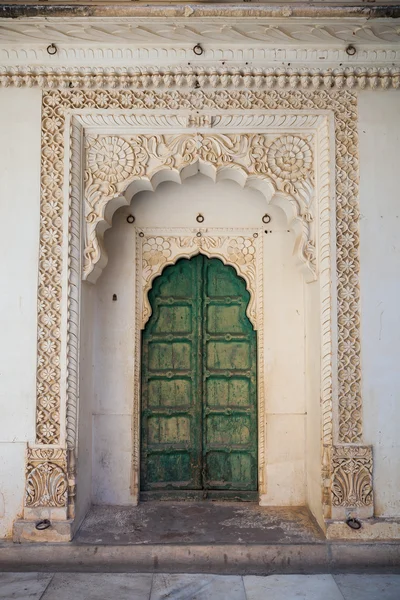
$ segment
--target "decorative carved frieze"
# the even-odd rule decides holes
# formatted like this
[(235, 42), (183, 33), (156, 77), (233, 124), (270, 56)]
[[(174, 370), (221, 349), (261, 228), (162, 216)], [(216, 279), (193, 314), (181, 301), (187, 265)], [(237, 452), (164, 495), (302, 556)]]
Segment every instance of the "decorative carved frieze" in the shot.
[(255, 90), (331, 90), (398, 89), (400, 85), (400, 68), (391, 66), (387, 67), (378, 67), (318, 68), (312, 69), (305, 67), (297, 69), (287, 67), (248, 69), (236, 68), (224, 69), (207, 67), (187, 70), (177, 67), (166, 68), (161, 71), (155, 68), (144, 68), (137, 70), (122, 68), (103, 69), (102, 67), (76, 67), (70, 70), (64, 67), (51, 67), (43, 65), (24, 67), (0, 67), (0, 86), (35, 87), (58, 89), (80, 88), (91, 89), (156, 89), (188, 89), (201, 88), (205, 90), (218, 89), (242, 90), (251, 88)]
[(368, 517), (373, 516), (373, 491), (372, 470), (373, 466), (372, 447), (368, 446), (334, 446), (332, 449), (332, 485), (331, 489), (332, 499), (332, 519), (343, 519), (350, 514), (356, 514), (361, 517)]
[(30, 508), (41, 507), (54, 507), (61, 508), (67, 505), (68, 486), (67, 467), (67, 458), (65, 450), (58, 448), (28, 448), (27, 453), (26, 480), (26, 487), (25, 506)]

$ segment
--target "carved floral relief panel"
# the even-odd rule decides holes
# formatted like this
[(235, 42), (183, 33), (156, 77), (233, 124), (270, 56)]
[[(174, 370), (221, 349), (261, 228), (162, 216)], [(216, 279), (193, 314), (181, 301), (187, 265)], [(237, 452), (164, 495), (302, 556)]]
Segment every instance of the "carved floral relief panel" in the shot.
[(66, 451), (59, 448), (28, 448), (26, 472), (26, 489), (25, 506), (29, 508), (44, 507), (61, 508), (67, 506), (67, 493), (68, 489), (67, 472), (67, 464)]
[(271, 188), (289, 195), (298, 206), (299, 217), (303, 220), (304, 235), (299, 244), (299, 255), (316, 276), (316, 244), (310, 224), (313, 219), (312, 206), (314, 199), (314, 158), (312, 148), (314, 141), (312, 135), (225, 134), (188, 133), (177, 135), (148, 135), (122, 136), (86, 135), (85, 217), (87, 225), (84, 252), (83, 277), (88, 280), (100, 257), (102, 251), (95, 228), (103, 221), (106, 204), (112, 197), (123, 193), (132, 181), (144, 178), (149, 181), (162, 170), (169, 169), (179, 172), (186, 167), (200, 161), (215, 168), (217, 172), (223, 169), (237, 169), (247, 177), (257, 177), (271, 182)]
[(347, 517), (349, 512), (356, 510), (359, 517), (365, 518), (373, 516), (373, 495), (372, 472), (373, 464), (371, 447), (367, 446), (337, 446), (333, 448), (332, 463), (332, 519), (343, 519)]

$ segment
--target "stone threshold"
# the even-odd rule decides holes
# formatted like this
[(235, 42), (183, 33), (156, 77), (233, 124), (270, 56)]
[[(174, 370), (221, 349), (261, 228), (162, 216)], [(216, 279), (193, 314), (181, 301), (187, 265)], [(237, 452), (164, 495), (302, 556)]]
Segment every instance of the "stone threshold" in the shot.
[(81, 572), (151, 572), (237, 574), (241, 575), (296, 574), (386, 572), (400, 572), (400, 542), (335, 542), (322, 540), (310, 543), (250, 544), (171, 544), (101, 545), (72, 543), (20, 544), (9, 542), (0, 542), (0, 571)]

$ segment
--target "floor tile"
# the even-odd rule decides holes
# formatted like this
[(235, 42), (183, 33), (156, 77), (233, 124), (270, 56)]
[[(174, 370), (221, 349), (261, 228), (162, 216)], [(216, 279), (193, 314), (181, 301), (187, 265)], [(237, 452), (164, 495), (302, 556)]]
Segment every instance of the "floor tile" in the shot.
[(149, 600), (152, 578), (152, 574), (119, 574), (101, 573), (97, 574), (91, 573), (70, 573), (66, 574), (56, 574), (48, 588), (43, 596), (42, 600)]
[(242, 600), (246, 600), (242, 578), (238, 576), (197, 575), (175, 574), (156, 574), (154, 576), (151, 596), (149, 600)]
[(249, 576), (243, 577), (247, 600), (344, 600), (336, 584), (331, 575), (272, 575), (267, 577)]
[(342, 575), (335, 575), (334, 578), (345, 600), (400, 600), (400, 575), (366, 575), (344, 574)]
[(52, 574), (30, 573), (0, 573), (0, 600), (40, 600), (53, 575)]

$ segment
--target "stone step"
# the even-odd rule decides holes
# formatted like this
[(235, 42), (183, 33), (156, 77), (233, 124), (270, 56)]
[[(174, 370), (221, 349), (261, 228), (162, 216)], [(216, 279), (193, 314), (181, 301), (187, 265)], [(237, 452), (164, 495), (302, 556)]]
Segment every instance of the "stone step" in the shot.
[(97, 572), (143, 572), (202, 573), (253, 575), (352, 572), (400, 572), (400, 544), (396, 542), (375, 542), (371, 543), (322, 541), (313, 543), (263, 544), (101, 544), (56, 543), (38, 544), (34, 543), (18, 544), (7, 542), (0, 543), (0, 571)]

